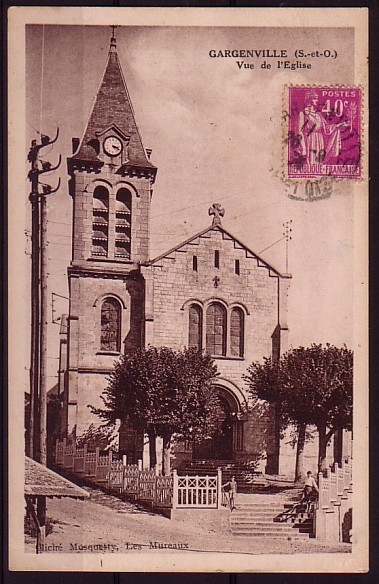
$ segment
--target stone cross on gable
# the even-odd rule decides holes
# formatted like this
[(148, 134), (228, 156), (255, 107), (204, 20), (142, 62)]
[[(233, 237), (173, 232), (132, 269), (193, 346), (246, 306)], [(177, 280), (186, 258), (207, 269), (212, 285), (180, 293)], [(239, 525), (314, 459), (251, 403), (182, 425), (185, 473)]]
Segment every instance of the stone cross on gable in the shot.
[(219, 203), (215, 203), (209, 208), (208, 213), (211, 217), (211, 215), (215, 216), (213, 218), (212, 225), (220, 225), (221, 223), (221, 217), (223, 217), (225, 213), (225, 210), (221, 206)]

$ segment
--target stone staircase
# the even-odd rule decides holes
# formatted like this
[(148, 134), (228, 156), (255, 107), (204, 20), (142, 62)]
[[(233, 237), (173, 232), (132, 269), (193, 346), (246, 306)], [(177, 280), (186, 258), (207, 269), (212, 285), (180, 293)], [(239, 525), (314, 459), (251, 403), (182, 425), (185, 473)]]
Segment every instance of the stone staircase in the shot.
[(290, 492), (272, 495), (267, 494), (263, 495), (256, 494), (250, 495), (237, 495), (235, 508), (231, 514), (231, 531), (233, 535), (241, 537), (258, 538), (263, 538), (293, 540), (306, 540), (312, 537), (312, 531), (313, 519), (312, 512), (308, 513), (303, 510), (295, 515), (288, 516), (288, 512), (293, 506), (294, 502), (299, 500), (299, 497), (294, 496), (294, 489)]
[(237, 489), (239, 493), (248, 493), (260, 491), (269, 485), (269, 481), (265, 478), (261, 472), (256, 472), (251, 464), (239, 463), (229, 460), (198, 460), (187, 463), (185, 467), (180, 469), (180, 474), (215, 474), (220, 466), (222, 470), (222, 478), (223, 484), (227, 483), (234, 477), (237, 483)]

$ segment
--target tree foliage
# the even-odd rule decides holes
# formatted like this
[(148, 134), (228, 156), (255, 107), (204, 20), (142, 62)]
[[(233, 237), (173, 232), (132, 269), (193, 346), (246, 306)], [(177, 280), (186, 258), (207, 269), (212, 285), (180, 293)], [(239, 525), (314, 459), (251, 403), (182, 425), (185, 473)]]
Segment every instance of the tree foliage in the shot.
[(329, 344), (324, 347), (320, 344), (313, 344), (308, 348), (300, 347), (289, 352), (283, 357), (281, 365), (284, 391), (288, 410), (296, 413), (297, 420), (313, 424), (318, 428), (325, 426), (333, 432), (343, 428), (350, 429), (352, 424), (353, 372), (353, 352), (345, 347), (338, 348)]
[(102, 451), (108, 451), (117, 452), (118, 448), (118, 433), (113, 425), (107, 427), (90, 424), (88, 428), (79, 436), (74, 437), (74, 439), (78, 448), (83, 448), (86, 444), (88, 449), (94, 451), (97, 447)]
[(268, 403), (277, 406), (277, 419), (280, 424), (282, 430), (286, 428), (292, 421), (284, 405), (285, 392), (283, 386), (281, 362), (274, 362), (271, 357), (265, 357), (262, 362), (253, 362), (248, 369), (248, 375), (244, 375), (244, 379), (247, 383), (249, 387), (251, 396), (254, 400), (263, 400)]
[(123, 355), (108, 378), (108, 385), (102, 396), (104, 408), (91, 408), (108, 425), (114, 425), (116, 421), (128, 419), (137, 430), (152, 432), (155, 436), (170, 437), (174, 434), (181, 438), (198, 440), (210, 437), (215, 429), (217, 398), (211, 387), (212, 383), (217, 374), (217, 369), (212, 359), (208, 356), (191, 349), (177, 351), (164, 347), (160, 348), (151, 347)]
[(319, 467), (324, 467), (327, 443), (336, 430), (344, 428), (350, 429), (352, 424), (353, 372), (353, 352), (345, 347), (340, 348), (330, 345), (313, 344), (308, 348), (300, 347), (289, 351), (276, 362), (266, 358), (263, 363), (253, 363), (248, 370), (248, 374), (245, 378), (253, 396), (274, 404), (279, 408), (283, 425), (293, 424), (297, 427), (305, 428), (309, 425), (316, 425), (319, 436)]

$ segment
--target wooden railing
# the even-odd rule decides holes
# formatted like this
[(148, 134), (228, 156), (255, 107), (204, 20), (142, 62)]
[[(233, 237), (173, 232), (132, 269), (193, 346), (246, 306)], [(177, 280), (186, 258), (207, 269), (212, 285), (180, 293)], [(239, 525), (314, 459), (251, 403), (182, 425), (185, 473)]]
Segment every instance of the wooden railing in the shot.
[(84, 474), (85, 472), (85, 461), (87, 449), (87, 448), (86, 444), (83, 448), (76, 448), (75, 450), (74, 463), (73, 472), (77, 474)]
[(95, 481), (98, 483), (108, 483), (108, 478), (112, 463), (112, 452), (111, 452), (102, 454), (98, 453), (97, 459), (97, 463), (95, 469)]
[(75, 443), (68, 443), (64, 439), (62, 442), (56, 441), (55, 462), (57, 466), (68, 470), (108, 489), (109, 491), (128, 496), (157, 508), (192, 509), (217, 509), (226, 504), (222, 496), (222, 474), (220, 468), (214, 476), (178, 476), (176, 469), (170, 476), (161, 476), (157, 475), (156, 469), (147, 470), (142, 468), (142, 460), (136, 465), (127, 465), (125, 461), (113, 460), (112, 452), (106, 453), (100, 452), (99, 448), (93, 451), (88, 450), (87, 446), (80, 448), (76, 447)]
[(96, 451), (92, 452), (93, 451), (87, 451), (84, 463), (84, 467), (85, 471), (84, 473), (86, 477), (93, 478), (95, 478), (96, 474), (97, 459), (99, 454), (99, 450), (97, 447)]
[(173, 499), (173, 480), (172, 476), (156, 476), (156, 489), (155, 496), (158, 507), (172, 507)]
[(144, 501), (155, 501), (156, 477), (156, 473), (155, 468), (151, 470), (140, 470), (138, 477), (138, 499)]
[(216, 476), (178, 476), (175, 470), (173, 474), (173, 487), (175, 495), (175, 508), (220, 508), (222, 504), (222, 496), (221, 489), (222, 481), (221, 470), (219, 469)]
[[(123, 487), (122, 491), (130, 495), (137, 497), (139, 492), (139, 474), (142, 469), (142, 465), (125, 465), (123, 473)], [(112, 489), (112, 485), (110, 483), (109, 488)]]
[(125, 468), (122, 461), (114, 461), (111, 465), (108, 476), (108, 488), (110, 488), (114, 491), (121, 493), (125, 490), (124, 487), (124, 470)]

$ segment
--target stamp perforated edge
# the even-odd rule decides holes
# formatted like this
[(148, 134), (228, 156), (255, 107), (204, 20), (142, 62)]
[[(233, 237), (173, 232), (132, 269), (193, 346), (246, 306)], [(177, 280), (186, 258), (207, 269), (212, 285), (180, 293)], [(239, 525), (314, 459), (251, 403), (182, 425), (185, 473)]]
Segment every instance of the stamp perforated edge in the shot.
[[(290, 83), (283, 86), (282, 97), (282, 109), (281, 114), (282, 128), (282, 161), (280, 175), (281, 180), (288, 185), (296, 185), (313, 183), (314, 184), (320, 184), (320, 182), (328, 184), (344, 181), (359, 183), (364, 182), (365, 178), (364, 172), (365, 164), (365, 128), (364, 124), (365, 96), (364, 86), (361, 84), (332, 84), (334, 85), (320, 83), (302, 84), (294, 84)], [(288, 128), (287, 124), (288, 120), (289, 100), (289, 89), (293, 88), (316, 89), (321, 87), (328, 89), (359, 89), (361, 97), (360, 118), (361, 172), (359, 177), (348, 176), (346, 177), (321, 176), (312, 178), (304, 177), (293, 178), (288, 176), (288, 162), (287, 158), (288, 146)]]

